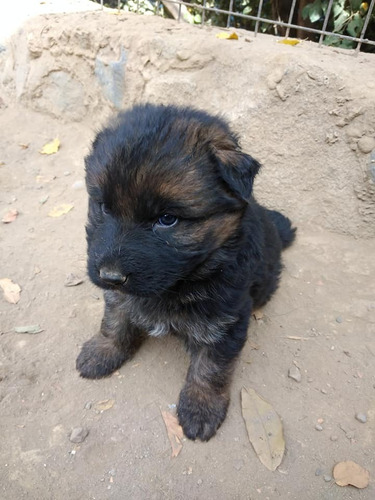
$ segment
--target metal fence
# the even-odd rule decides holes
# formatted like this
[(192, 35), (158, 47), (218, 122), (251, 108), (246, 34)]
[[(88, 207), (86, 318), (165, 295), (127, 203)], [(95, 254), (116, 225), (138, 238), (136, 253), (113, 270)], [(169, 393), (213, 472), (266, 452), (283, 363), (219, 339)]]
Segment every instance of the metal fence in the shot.
[[(148, 0), (154, 5), (153, 10), (156, 15), (160, 14), (162, 6), (168, 10), (178, 22), (185, 18), (184, 12), (194, 11), (202, 13), (200, 21), (194, 23), (203, 25), (207, 24), (208, 16), (212, 15), (221, 16), (221, 22), (214, 24), (218, 26), (223, 26), (223, 18), (227, 18), (224, 24), (226, 28), (236, 27), (236, 23), (246, 20), (252, 21), (254, 26), (249, 31), (253, 31), (255, 36), (259, 33), (261, 26), (272, 26), (275, 33), (280, 35), (281, 28), (283, 38), (289, 38), (292, 31), (293, 37), (297, 32), (297, 37), (302, 38), (301, 34), (306, 33), (306, 37), (311, 39), (311, 34), (320, 46), (325, 42), (325, 37), (333, 37), (339, 41), (346, 40), (356, 45), (354, 50), (358, 53), (367, 44), (367, 50), (375, 51), (375, 39), (367, 38), (366, 35), (371, 19), (375, 20), (373, 15), (375, 0), (371, 0), (370, 4), (364, 1), (361, 5), (362, 11), (360, 32), (355, 36), (329, 29), (337, 15), (334, 11), (334, 0), (328, 0), (325, 6), (325, 12), (319, 20), (321, 25), (320, 29), (312, 27), (311, 23), (297, 24), (293, 22), (300, 7), (299, 0), (290, 0), (290, 10), (286, 20), (282, 20), (279, 16), (274, 15), (277, 19), (266, 17), (264, 12), (267, 0), (259, 0), (257, 14), (253, 15), (242, 13), (235, 10), (235, 0), (227, 0), (228, 8), (217, 8), (213, 2), (208, 6), (209, 0), (201, 0), (202, 4), (181, 0)], [(140, 13), (142, 0), (132, 0), (133, 8), (129, 9)], [(128, 2), (123, 0), (116, 0), (118, 8), (126, 6)], [(106, 4), (106, 0), (96, 0), (102, 4)], [(112, 0), (112, 7), (116, 3)], [(223, 0), (220, 5), (226, 4)], [(311, 0), (312, 5), (315, 0)]]

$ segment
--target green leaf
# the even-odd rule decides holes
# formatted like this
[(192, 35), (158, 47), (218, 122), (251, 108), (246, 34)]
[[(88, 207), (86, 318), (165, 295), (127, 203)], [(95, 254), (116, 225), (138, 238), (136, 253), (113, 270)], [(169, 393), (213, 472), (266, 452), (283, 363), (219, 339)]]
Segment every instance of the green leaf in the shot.
[(321, 0), (315, 0), (315, 1), (311, 6), (309, 13), (309, 18), (312, 23), (316, 22), (317, 21), (322, 17), (323, 13), (322, 4), (321, 5)]
[(347, 27), (347, 31), (351, 36), (355, 37), (359, 35), (364, 23), (364, 18), (362, 18), (358, 13), (353, 16), (352, 20), (348, 23)]
[(334, 32), (342, 32), (342, 28), (343, 28), (348, 18), (349, 18), (349, 14), (345, 11), (343, 11), (334, 21)]

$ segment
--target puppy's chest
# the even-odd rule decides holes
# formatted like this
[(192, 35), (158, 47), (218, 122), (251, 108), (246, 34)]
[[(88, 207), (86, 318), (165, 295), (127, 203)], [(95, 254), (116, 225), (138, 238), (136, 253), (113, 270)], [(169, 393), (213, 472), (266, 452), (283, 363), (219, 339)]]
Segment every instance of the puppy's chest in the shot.
[(159, 304), (151, 304), (149, 302), (131, 298), (127, 298), (126, 302), (126, 306), (130, 321), (145, 331), (151, 336), (157, 337), (166, 335), (170, 333), (189, 338), (196, 343), (211, 344), (218, 341), (227, 331), (229, 327), (235, 323), (236, 319), (234, 316), (216, 314), (212, 317), (208, 317), (203, 314), (193, 310), (186, 311), (182, 307), (179, 312), (168, 310), (168, 307), (164, 307)]

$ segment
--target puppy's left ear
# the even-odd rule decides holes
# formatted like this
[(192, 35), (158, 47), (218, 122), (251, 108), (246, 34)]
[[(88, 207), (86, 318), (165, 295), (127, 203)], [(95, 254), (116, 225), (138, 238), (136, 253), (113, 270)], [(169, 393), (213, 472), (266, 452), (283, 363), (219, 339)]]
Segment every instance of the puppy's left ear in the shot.
[(243, 200), (249, 202), (252, 191), (254, 179), (259, 170), (261, 165), (253, 158), (249, 155), (241, 151), (236, 140), (227, 137), (223, 140), (213, 142), (213, 151), (214, 155), (217, 160), (219, 168), (219, 174), (232, 192), (233, 192)]

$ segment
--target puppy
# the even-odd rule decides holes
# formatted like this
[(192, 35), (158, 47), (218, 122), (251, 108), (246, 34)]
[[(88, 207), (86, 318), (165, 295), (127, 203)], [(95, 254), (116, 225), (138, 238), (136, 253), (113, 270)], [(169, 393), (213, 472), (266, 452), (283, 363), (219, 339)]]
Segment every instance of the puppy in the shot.
[(97, 378), (109, 375), (132, 357), (147, 336), (162, 336), (170, 333), (182, 338), (192, 358), (185, 383), (180, 395), (177, 409), (179, 421), (186, 436), (191, 439), (210, 440), (225, 418), (229, 402), (229, 384), (236, 360), (245, 342), (252, 308), (264, 306), (278, 286), (281, 268), (280, 251), (292, 243), (295, 233), (289, 220), (278, 212), (261, 207), (252, 196), (253, 181), (260, 167), (259, 163), (240, 149), (237, 137), (224, 120), (193, 109), (145, 104), (120, 114), (116, 120), (98, 134), (85, 161), (89, 206), (87, 232), (89, 276), (94, 283), (104, 290), (105, 308), (100, 333), (84, 344), (77, 360), (77, 368), (82, 377)]

